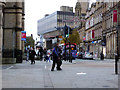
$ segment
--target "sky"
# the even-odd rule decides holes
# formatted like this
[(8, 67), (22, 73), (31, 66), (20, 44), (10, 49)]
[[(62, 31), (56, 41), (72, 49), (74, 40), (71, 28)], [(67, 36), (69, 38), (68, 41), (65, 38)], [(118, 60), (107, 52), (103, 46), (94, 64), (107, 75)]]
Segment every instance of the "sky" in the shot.
[(27, 36), (31, 36), (29, 35), (33, 34), (34, 40), (37, 36), (37, 22), (38, 20), (43, 18), (45, 15), (46, 14), (51, 14), (56, 11), (59, 11), (60, 10), (60, 6), (68, 6), (73, 7), (73, 11), (74, 11), (77, 0), (25, 0), (25, 30), (27, 34)]

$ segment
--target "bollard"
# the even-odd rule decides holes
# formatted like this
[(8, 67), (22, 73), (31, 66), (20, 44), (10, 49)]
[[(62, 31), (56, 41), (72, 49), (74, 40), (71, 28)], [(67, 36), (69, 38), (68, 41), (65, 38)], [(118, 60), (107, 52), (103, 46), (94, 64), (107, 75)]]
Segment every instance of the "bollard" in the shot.
[(118, 74), (118, 55), (115, 55), (115, 74)]

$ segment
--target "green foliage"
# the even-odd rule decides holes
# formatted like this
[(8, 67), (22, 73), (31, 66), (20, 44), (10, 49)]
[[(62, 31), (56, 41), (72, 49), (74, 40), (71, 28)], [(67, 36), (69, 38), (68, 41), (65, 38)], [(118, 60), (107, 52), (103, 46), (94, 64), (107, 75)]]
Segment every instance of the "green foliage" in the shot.
[(76, 43), (77, 45), (81, 44), (79, 43), (82, 42), (80, 38), (80, 36), (78, 32), (77, 33), (77, 29), (74, 29), (72, 32), (71, 36), (70, 34), (68, 40), (72, 43)]
[(60, 42), (60, 44), (64, 44), (65, 42), (65, 38), (63, 38)]
[(29, 46), (34, 47), (35, 39), (34, 41), (33, 37), (26, 37), (26, 40), (25, 47), (31, 45)]

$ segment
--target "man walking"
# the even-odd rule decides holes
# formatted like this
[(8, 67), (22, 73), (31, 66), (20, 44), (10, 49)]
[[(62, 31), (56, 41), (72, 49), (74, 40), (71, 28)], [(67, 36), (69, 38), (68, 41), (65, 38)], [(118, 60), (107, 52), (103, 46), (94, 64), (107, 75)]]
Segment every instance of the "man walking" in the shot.
[(57, 64), (57, 70), (62, 70), (60, 67), (60, 63), (59, 59), (60, 61), (59, 52), (58, 44), (56, 43), (54, 48), (53, 49), (53, 62), (51, 71), (54, 71), (55, 64)]
[(26, 53), (27, 52), (26, 54), (27, 58), (26, 56), (26, 61), (30, 60), (29, 59), (29, 48), (27, 48), (27, 49)]
[(35, 65), (35, 59), (34, 61), (36, 53), (34, 49), (32, 48), (31, 47), (32, 50), (30, 52), (30, 56), (31, 64), (33, 64), (34, 63)]
[(40, 59), (42, 62), (43, 56), (43, 48), (41, 46), (39, 50), (40, 55)]

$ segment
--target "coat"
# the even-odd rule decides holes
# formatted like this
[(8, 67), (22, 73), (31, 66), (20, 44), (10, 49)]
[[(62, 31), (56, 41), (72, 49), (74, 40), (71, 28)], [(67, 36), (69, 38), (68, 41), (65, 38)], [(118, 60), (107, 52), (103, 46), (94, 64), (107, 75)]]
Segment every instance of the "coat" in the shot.
[(29, 56), (32, 61), (35, 57), (36, 53), (34, 50), (33, 51), (32, 49), (29, 53)]

